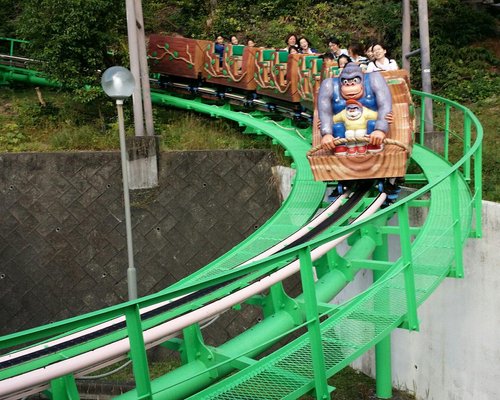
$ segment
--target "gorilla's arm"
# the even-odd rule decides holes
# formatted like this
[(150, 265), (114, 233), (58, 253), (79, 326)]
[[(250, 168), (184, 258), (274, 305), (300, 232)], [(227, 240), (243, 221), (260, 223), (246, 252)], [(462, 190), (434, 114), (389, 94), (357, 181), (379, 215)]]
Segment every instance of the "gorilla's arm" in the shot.
[(379, 130), (385, 133), (387, 133), (389, 129), (389, 124), (386, 118), (388, 113), (392, 112), (392, 97), (388, 86), (384, 78), (380, 73), (376, 72), (370, 72), (370, 84), (374, 93), (376, 98), (378, 117), (375, 124), (375, 130)]
[(320, 131), (322, 136), (329, 134), (332, 134), (333, 113), (332, 104), (332, 100), (334, 88), (334, 78), (329, 78), (324, 80), (321, 84), (318, 95), (317, 103), (318, 113), (321, 125)]

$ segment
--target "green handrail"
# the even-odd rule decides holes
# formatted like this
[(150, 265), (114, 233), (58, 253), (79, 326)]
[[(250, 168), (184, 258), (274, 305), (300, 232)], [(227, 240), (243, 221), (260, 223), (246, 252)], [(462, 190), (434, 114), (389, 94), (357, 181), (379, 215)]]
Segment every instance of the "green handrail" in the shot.
[[(445, 105), (445, 116), (444, 137), (445, 140), (443, 157), (449, 162), (449, 144), (451, 128), (450, 110), (453, 109), (462, 113), (464, 118), (463, 130), (464, 142), (463, 156), (454, 164), (452, 172), (460, 168), (464, 169), (463, 177), (469, 182), (471, 179), (471, 162), (474, 162), (473, 173), (473, 183), (471, 187), (471, 192), (473, 197), (475, 213), (475, 230), (471, 233), (477, 238), (482, 237), (481, 219), (482, 207), (482, 152), (483, 130), (481, 123), (475, 115), (466, 107), (456, 102), (436, 95), (414, 90), (411, 91), (413, 95), (420, 97), (421, 110), (420, 129), (420, 144), (424, 146), (425, 112), (425, 98), (430, 99), (435, 102), (440, 103)], [(474, 145), (471, 146), (472, 136), (471, 128), (474, 127), (476, 132), (476, 139)]]
[(6, 41), (8, 42), (9, 52), (9, 56), (14, 56), (14, 47), (16, 43), (28, 43), (28, 41), (19, 39), (15, 39), (11, 38), (0, 37), (0, 41)]

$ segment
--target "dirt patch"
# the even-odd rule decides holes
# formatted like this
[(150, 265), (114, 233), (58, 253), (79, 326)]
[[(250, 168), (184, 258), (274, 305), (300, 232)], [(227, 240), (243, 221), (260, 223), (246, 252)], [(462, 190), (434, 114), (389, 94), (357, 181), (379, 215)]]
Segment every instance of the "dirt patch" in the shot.
[(4, 115), (11, 116), (15, 114), (14, 110), (11, 103), (7, 103), (1, 104), (0, 102), (0, 115)]
[(474, 43), (474, 47), (481, 47), (486, 49), (490, 51), (494, 54), (497, 59), (500, 59), (500, 41), (496, 38), (489, 38), (475, 44)]

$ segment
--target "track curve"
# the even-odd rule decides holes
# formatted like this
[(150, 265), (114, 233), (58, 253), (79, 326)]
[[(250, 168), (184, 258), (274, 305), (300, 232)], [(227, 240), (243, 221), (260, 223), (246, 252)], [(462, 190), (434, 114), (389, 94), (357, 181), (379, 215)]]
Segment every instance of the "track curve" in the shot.
[[(464, 155), (457, 163), (452, 164), (420, 145), (415, 146), (412, 157), (422, 170), (428, 183), (404, 199), (371, 217), (348, 226), (335, 228), (278, 256), (250, 264), (250, 271), (279, 269), (287, 257), (298, 258), (301, 264), (307, 264), (310, 251), (358, 230), (365, 232), (342, 259), (346, 263), (340, 268), (329, 268), (314, 285), (303, 276), (306, 289), (304, 296), (314, 300), (316, 307), (329, 317), (309, 336), (300, 338), (260, 361), (252, 361), (240, 372), (196, 394), (191, 398), (239, 398), (250, 395), (252, 399), (295, 398), (315, 388), (315, 366), (323, 365), (325, 376), (331, 376), (403, 323), (410, 329), (417, 329), (416, 309), (447, 275), (463, 276), (460, 255), (463, 243), (473, 232), (480, 237), (480, 224), (476, 215), (480, 212), (481, 189), (480, 182), (480, 152), (482, 129), (476, 118), (464, 107), (438, 97), (415, 92), (418, 97), (430, 97), (462, 112), (476, 129), (476, 142), (464, 146)], [(132, 343), (131, 356), (138, 365), (144, 361), (141, 338), (143, 331), (159, 323), (160, 317), (148, 323), (140, 322), (139, 309), (186, 294), (193, 290), (230, 278), (232, 268), (256, 256), (295, 231), (313, 215), (324, 197), (325, 183), (313, 182), (306, 156), (310, 144), (288, 128), (278, 126), (272, 121), (218, 107), (159, 93), (152, 93), (153, 101), (229, 119), (233, 119), (259, 133), (267, 134), (285, 147), (294, 160), (297, 172), (292, 193), (277, 214), (253, 235), (226, 255), (161, 293), (98, 312), (36, 329), (0, 338), (1, 347), (6, 348), (51, 337), (63, 336), (115, 317), (126, 316), (127, 328), (83, 346), (77, 346), (60, 355), (39, 359), (22, 366), (0, 370), (0, 389), (6, 379), (55, 363), (63, 359), (99, 349), (107, 343), (125, 339)], [(257, 330), (261, 335), (256, 339), (254, 327), (221, 347), (217, 357), (196, 359), (170, 374), (150, 382), (147, 376), (136, 370), (137, 390), (120, 398), (136, 398), (141, 396), (162, 398), (184, 398), (234, 369), (237, 360), (257, 354), (263, 343), (272, 344), (278, 337), (304, 324), (297, 320), (298, 313), (276, 310), (271, 319), (267, 318)], [(338, 308), (321, 306), (346, 285), (361, 268), (385, 270), (384, 277), (366, 291)], [(377, 245), (377, 236), (399, 234), (402, 244), (402, 257), (395, 262), (377, 264), (369, 258)], [(408, 207), (425, 207), (427, 214), (425, 223), (419, 228), (410, 226)], [(313, 316), (302, 296), (290, 303), (303, 311), (302, 321)], [(385, 221), (394, 214), (399, 216), (398, 229), (385, 226)], [(470, 185), (467, 173), (474, 158), (474, 186)], [(321, 356), (311, 356), (311, 343), (321, 347)], [(251, 342), (241, 354), (241, 343)], [(298, 360), (302, 360), (304, 367), (297, 371)], [(475, 228), (472, 223), (474, 209), (476, 213)], [(207, 349), (215, 355), (217, 349)]]

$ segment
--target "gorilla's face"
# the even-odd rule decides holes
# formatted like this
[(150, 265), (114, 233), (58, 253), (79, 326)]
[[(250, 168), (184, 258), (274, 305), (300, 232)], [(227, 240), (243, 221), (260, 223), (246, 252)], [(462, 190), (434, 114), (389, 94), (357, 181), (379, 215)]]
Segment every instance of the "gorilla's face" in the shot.
[(363, 95), (363, 88), (362, 81), (360, 77), (355, 77), (353, 78), (345, 78), (341, 79), (341, 92), (342, 96), (346, 99), (360, 99)]

